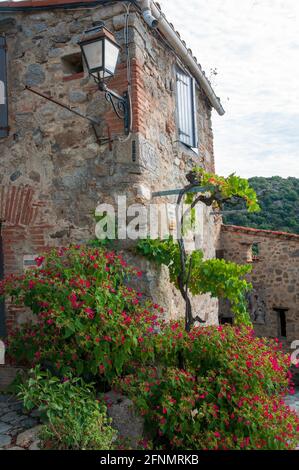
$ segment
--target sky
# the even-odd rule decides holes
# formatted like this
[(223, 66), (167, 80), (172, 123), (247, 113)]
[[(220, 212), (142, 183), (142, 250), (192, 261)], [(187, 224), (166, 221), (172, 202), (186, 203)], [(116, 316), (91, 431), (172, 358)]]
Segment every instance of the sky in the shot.
[[(194, 54), (211, 80), (216, 93), (220, 98), (227, 113), (222, 117), (218, 116), (217, 111), (213, 111), (213, 121), (216, 169), (218, 174), (227, 175), (233, 172), (243, 177), (260, 176), (299, 176), (299, 6), (299, 0), (158, 0), (168, 20), (172, 22)], [(216, 69), (217, 75), (210, 73)]]
[[(213, 123), (215, 146), (216, 170), (218, 174), (227, 175), (233, 172), (243, 177), (262, 176), (299, 176), (299, 0), (158, 0), (168, 20), (172, 22), (203, 67), (226, 111), (225, 115), (221, 117), (213, 110)], [(217, 75), (211, 74), (211, 70), (217, 68)]]

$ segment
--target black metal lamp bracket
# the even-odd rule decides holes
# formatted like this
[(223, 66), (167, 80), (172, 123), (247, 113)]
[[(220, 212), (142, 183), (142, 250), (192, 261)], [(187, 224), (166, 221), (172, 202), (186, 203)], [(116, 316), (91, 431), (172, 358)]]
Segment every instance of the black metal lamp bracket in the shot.
[(111, 104), (114, 111), (118, 118), (124, 120), (124, 131), (127, 136), (130, 132), (130, 101), (128, 92), (124, 92), (123, 97), (112, 90), (110, 90), (104, 83), (98, 83), (99, 90), (105, 93), (105, 100)]

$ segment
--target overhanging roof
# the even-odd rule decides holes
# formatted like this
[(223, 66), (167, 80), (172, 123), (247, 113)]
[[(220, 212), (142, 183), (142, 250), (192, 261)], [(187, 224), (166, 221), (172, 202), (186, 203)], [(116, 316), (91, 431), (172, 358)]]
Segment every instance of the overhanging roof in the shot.
[[(8, 13), (40, 10), (63, 9), (85, 8), (94, 7), (111, 3), (123, 3), (123, 0), (43, 0), (32, 0), (10, 1), (0, 2), (0, 13)], [(201, 66), (193, 55), (191, 50), (187, 48), (186, 44), (180, 37), (179, 33), (176, 32), (172, 24), (168, 22), (164, 15), (163, 16), (167, 23), (173, 30), (176, 34), (184, 48), (183, 58), (181, 58), (191, 70), (201, 85), (212, 106), (217, 110), (218, 114), (223, 115), (225, 112), (222, 106), (220, 99), (216, 94), (210, 82), (201, 67)], [(154, 7), (161, 12), (159, 3), (154, 3)], [(129, 0), (138, 8), (140, 7), (133, 0)]]

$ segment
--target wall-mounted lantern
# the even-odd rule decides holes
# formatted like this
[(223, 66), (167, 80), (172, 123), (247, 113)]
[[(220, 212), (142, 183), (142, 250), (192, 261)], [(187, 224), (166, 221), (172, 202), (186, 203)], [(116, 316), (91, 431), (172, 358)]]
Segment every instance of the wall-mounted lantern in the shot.
[(81, 49), (82, 53), (89, 75), (93, 77), (98, 86), (101, 91), (105, 92), (106, 101), (110, 102), (118, 118), (123, 119), (124, 123), (125, 133), (129, 134), (131, 125), (130, 120), (131, 108), (129, 95), (127, 91), (121, 96), (107, 87), (105, 81), (114, 76), (118, 59), (120, 47), (116, 41), (113, 34), (102, 24), (84, 32), (82, 39), (78, 43)]

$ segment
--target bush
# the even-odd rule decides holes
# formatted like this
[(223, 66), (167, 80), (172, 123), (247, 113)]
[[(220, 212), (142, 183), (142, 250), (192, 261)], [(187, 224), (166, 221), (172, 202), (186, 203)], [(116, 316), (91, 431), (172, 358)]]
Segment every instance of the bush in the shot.
[(112, 442), (112, 436), (108, 431), (108, 443), (89, 430), (110, 429), (102, 414), (98, 414), (98, 405), (90, 387), (85, 385), (81, 379), (69, 379), (64, 383), (61, 377), (79, 376), (86, 381), (100, 377), (100, 386), (112, 384), (131, 397), (144, 416), (156, 449), (293, 449), (299, 440), (299, 419), (284, 403), (283, 398), (290, 386), (289, 357), (281, 352), (279, 342), (255, 337), (251, 328), (234, 326), (194, 328), (188, 333), (180, 322), (165, 323), (159, 318), (164, 311), (158, 305), (142, 301), (141, 295), (127, 285), (130, 279), (138, 273), (138, 269), (129, 267), (120, 255), (98, 248), (72, 247), (55, 251), (36, 260), (41, 269), (30, 270), (23, 276), (7, 278), (1, 285), (2, 293), (12, 296), (14, 301), (31, 308), (36, 320), (14, 332), (9, 339), (8, 352), (16, 361), (31, 364), (41, 363), (52, 369), (60, 379), (38, 369), (28, 385), (20, 389), (27, 407), (38, 406), (46, 412), (49, 420), (45, 434), (61, 448), (101, 448)]
[[(252, 330), (247, 328), (223, 327), (194, 328), (188, 335), (180, 325), (175, 323), (165, 327), (163, 334), (156, 337), (154, 348), (157, 361), (157, 367), (137, 369), (135, 374), (117, 380), (115, 386), (134, 400), (142, 415), (143, 414), (156, 446), (168, 449), (289, 449), (297, 446), (299, 438), (299, 419), (283, 402), (283, 397), (290, 385), (289, 358), (280, 351), (280, 346), (274, 341), (254, 337)], [(184, 369), (178, 367), (179, 361), (184, 363)]]
[[(239, 265), (235, 263), (221, 259), (204, 259), (204, 255), (202, 250), (194, 250), (187, 258), (185, 277), (188, 281), (188, 288), (191, 294), (198, 295), (208, 293), (213, 297), (222, 298), (229, 301), (231, 309), (234, 314), (234, 323), (240, 325), (240, 324), (251, 325), (250, 317), (247, 309), (248, 305), (247, 296), (252, 287), (250, 283), (246, 281), (246, 276), (253, 268), (249, 265)], [(160, 265), (164, 265), (168, 267), (170, 276), (170, 280), (176, 288), (179, 288), (179, 278), (181, 270), (181, 256), (178, 242), (171, 238), (160, 240), (145, 239), (138, 242), (137, 251), (148, 259), (155, 262)]]
[(50, 441), (51, 447), (57, 449), (84, 450), (88, 449), (93, 450), (111, 450), (116, 433), (110, 426), (110, 421), (106, 416), (106, 408), (104, 404), (96, 399), (92, 386), (85, 385), (82, 380), (78, 379), (66, 378), (62, 381), (52, 375), (48, 372), (41, 372), (40, 368), (36, 367), (31, 373), (31, 377), (25, 385), (20, 385), (18, 396), (23, 399), (25, 408), (29, 410), (33, 408), (38, 408), (45, 419), (46, 417), (46, 423), (40, 437), (45, 441)]
[(134, 276), (142, 274), (135, 268), (130, 268), (121, 255), (95, 248), (77, 246), (53, 251), (44, 257), (36, 258), (40, 269), (31, 269), (21, 276), (7, 278), (2, 284), (2, 294), (12, 296), (15, 303), (29, 307), (35, 316), (34, 320), (11, 333), (8, 342), (8, 353), (11, 358), (19, 363), (32, 366), (36, 363), (41, 363), (51, 367), (55, 373), (62, 375), (69, 373), (90, 380), (97, 375), (108, 381), (123, 371), (124, 365), (140, 358), (141, 349), (144, 338), (152, 333), (158, 324), (158, 317), (163, 311), (159, 306), (142, 300), (142, 295), (128, 286), (129, 280)]

